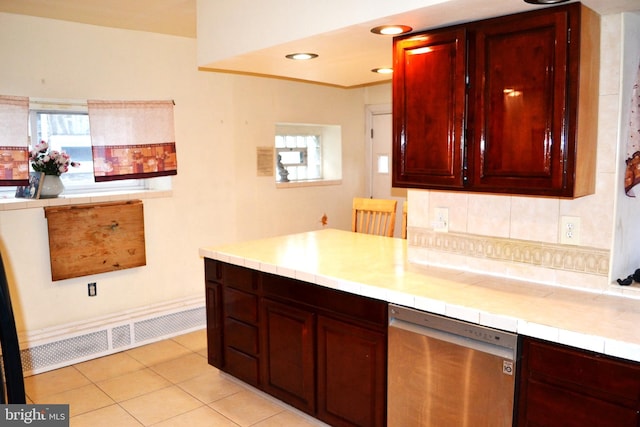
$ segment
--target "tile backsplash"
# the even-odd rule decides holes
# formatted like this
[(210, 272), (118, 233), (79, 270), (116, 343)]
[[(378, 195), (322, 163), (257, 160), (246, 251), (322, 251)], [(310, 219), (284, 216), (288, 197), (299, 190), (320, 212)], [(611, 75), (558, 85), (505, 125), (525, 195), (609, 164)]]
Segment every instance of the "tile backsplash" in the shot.
[(594, 291), (607, 291), (610, 285), (608, 277), (610, 254), (609, 250), (603, 249), (541, 242), (455, 232), (444, 233), (436, 232), (431, 229), (415, 227), (408, 227), (408, 258), (411, 263), (437, 265), (471, 271), (553, 285), (581, 288)]
[(609, 251), (601, 249), (537, 242), (459, 233), (441, 233), (426, 229), (420, 229), (412, 228), (410, 235), (409, 245), (464, 256), (513, 263), (522, 263), (534, 266), (607, 277), (609, 269)]

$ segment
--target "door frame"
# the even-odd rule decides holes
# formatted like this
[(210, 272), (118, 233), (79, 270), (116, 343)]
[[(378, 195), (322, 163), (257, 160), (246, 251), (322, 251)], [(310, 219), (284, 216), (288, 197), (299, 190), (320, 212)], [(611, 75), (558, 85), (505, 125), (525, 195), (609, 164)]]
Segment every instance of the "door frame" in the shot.
[(366, 197), (372, 197), (373, 191), (373, 187), (372, 176), (373, 172), (372, 168), (373, 152), (372, 132), (373, 128), (373, 115), (392, 114), (392, 104), (371, 104), (366, 106), (366, 115), (365, 144), (365, 177)]

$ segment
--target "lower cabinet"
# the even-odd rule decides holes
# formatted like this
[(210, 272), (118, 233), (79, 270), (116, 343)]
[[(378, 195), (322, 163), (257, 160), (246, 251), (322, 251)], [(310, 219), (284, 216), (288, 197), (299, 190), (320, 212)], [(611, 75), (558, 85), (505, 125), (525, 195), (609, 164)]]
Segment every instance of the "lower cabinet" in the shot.
[(576, 427), (592, 426), (605, 427), (640, 427), (640, 364), (621, 360), (586, 351), (523, 337), (517, 422), (517, 426)]
[(386, 366), (386, 333), (376, 331), (324, 316), (318, 316), (317, 322), (318, 410), (321, 419), (333, 426), (386, 426), (386, 369), (380, 368)]
[(211, 260), (205, 258), (205, 271), (207, 302), (208, 352), (210, 364), (335, 427), (381, 427), (386, 425), (386, 388), (387, 306), (386, 302), (342, 292), (300, 281)]
[(315, 399), (316, 384), (315, 379), (315, 314), (309, 310), (297, 308), (265, 298), (262, 302), (262, 346), (263, 350), (262, 365), (262, 389), (276, 397), (307, 413), (315, 413), (316, 408)]

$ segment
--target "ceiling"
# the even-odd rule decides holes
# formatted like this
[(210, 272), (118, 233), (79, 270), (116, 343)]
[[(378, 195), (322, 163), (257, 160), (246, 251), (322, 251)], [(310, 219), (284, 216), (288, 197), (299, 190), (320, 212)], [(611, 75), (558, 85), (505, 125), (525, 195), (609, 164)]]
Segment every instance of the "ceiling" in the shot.
[[(402, 14), (357, 24), (334, 31), (219, 60), (209, 64), (201, 64), (201, 69), (218, 71), (244, 73), (305, 81), (341, 87), (355, 87), (388, 81), (391, 76), (375, 74), (370, 69), (391, 66), (391, 37), (371, 34), (370, 28), (387, 23), (406, 24), (418, 30), (540, 8), (517, 0), (448, 0), (427, 7)], [(0, 12), (20, 14), (111, 27), (159, 33), (192, 38), (196, 38), (196, 0), (0, 0)], [(602, 15), (624, 12), (640, 12), (640, 0), (583, 0), (582, 3)], [(300, 51), (319, 53), (319, 58), (302, 63), (285, 59), (284, 55)]]

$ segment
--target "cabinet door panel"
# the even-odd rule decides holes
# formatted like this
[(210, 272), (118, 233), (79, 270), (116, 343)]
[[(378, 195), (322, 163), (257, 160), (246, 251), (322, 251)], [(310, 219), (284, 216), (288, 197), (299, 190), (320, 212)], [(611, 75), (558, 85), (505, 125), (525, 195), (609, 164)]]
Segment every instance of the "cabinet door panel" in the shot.
[(474, 186), (478, 189), (504, 191), (509, 189), (550, 190), (561, 191), (564, 187), (567, 158), (571, 156), (567, 146), (565, 114), (568, 93), (566, 76), (568, 60), (567, 52), (568, 18), (565, 10), (480, 27), (475, 36), (475, 77), (471, 82), (471, 92), (475, 107), (474, 118)]
[(380, 333), (323, 316), (318, 316), (318, 417), (333, 426), (362, 426), (372, 427), (384, 425), (386, 420), (386, 335)]
[(210, 281), (206, 281), (205, 289), (206, 291), (206, 311), (207, 333), (207, 345), (208, 363), (220, 369), (223, 364), (223, 339), (222, 314), (221, 285)]
[(313, 414), (315, 410), (314, 339), (314, 316), (311, 312), (273, 301), (264, 299), (262, 306), (263, 347), (262, 352), (262, 381), (264, 390), (271, 394), (304, 411)]
[(395, 41), (393, 86), (394, 96), (393, 110), (394, 119), (393, 186), (418, 186), (422, 184), (463, 187), (463, 141), (466, 77), (465, 30), (457, 30), (423, 35)]

